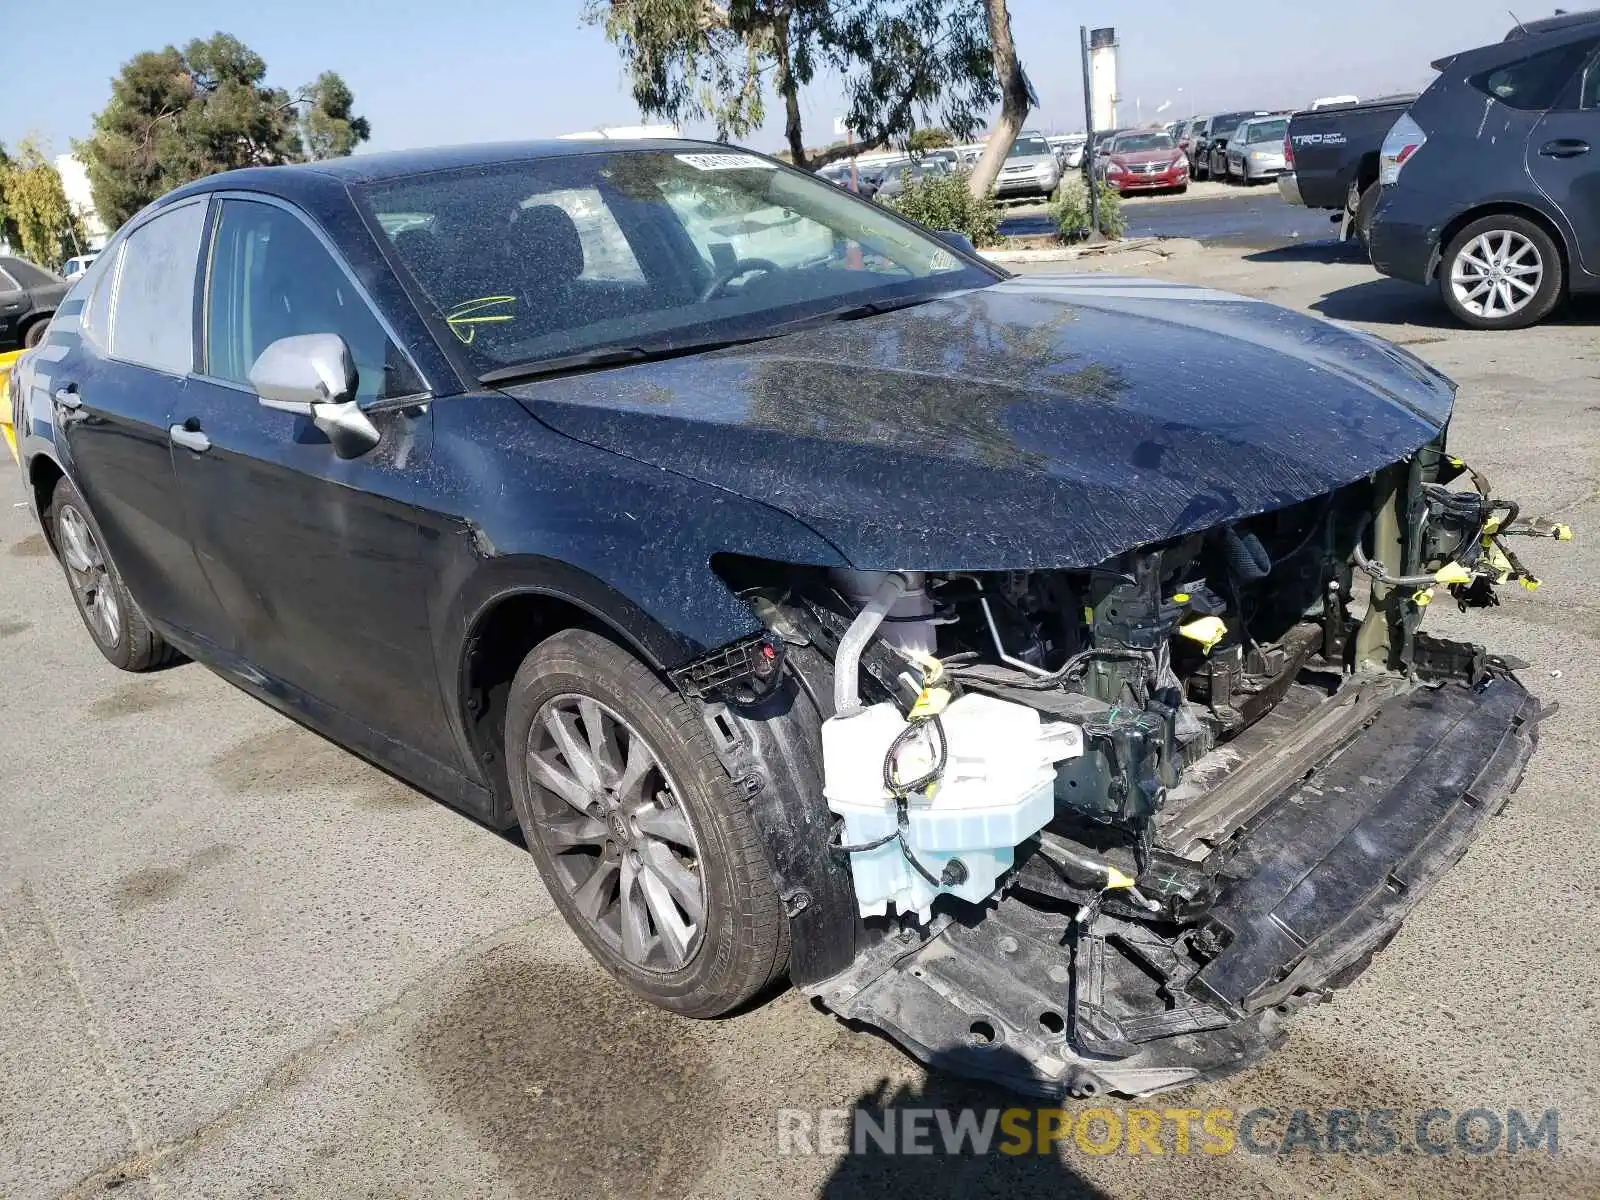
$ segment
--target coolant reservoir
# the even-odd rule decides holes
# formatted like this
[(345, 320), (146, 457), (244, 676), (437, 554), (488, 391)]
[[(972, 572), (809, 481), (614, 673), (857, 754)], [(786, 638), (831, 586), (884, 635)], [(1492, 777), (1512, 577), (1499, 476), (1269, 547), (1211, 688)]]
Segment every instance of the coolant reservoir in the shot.
[[(943, 776), (931, 797), (909, 796), (907, 844), (919, 863), (936, 879), (945, 879), (947, 865), (958, 859), (961, 882), (932, 886), (911, 867), (897, 839), (873, 850), (850, 854), (859, 909), (863, 916), (885, 915), (891, 908), (927, 920), (934, 897), (945, 892), (977, 904), (993, 894), (1000, 878), (1013, 866), (1015, 847), (1048, 824), (1054, 813), (1054, 763), (1083, 754), (1082, 732), (1075, 724), (1043, 722), (1034, 708), (971, 693), (952, 702), (941, 717), (949, 750)], [(879, 703), (850, 716), (830, 718), (822, 727), (826, 800), (831, 810), (844, 818), (846, 845), (867, 844), (894, 833), (898, 826), (897, 803), (883, 782), (885, 756), (908, 722), (894, 703)], [(922, 774), (934, 758), (931, 728), (900, 751), (895, 777), (910, 780)]]

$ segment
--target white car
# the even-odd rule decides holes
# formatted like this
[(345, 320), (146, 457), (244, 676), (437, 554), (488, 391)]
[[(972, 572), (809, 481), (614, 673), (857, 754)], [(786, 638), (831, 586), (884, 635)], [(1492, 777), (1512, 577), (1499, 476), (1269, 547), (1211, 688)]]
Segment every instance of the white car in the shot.
[(64, 265), (61, 273), (63, 278), (69, 282), (75, 282), (77, 278), (86, 272), (98, 256), (98, 252), (92, 252), (87, 254), (75, 256), (68, 259)]

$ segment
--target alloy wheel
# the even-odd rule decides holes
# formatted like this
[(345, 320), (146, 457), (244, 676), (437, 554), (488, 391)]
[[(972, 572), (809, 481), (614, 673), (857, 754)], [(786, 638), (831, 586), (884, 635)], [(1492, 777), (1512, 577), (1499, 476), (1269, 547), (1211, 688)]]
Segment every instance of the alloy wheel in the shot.
[(552, 697), (534, 716), (525, 751), (527, 776), (535, 804), (534, 827), (575, 907), (604, 941), (636, 967), (663, 972), (681, 971), (698, 950), (705, 924), (706, 897), (698, 838), (680, 801), (679, 790), (641, 734), (615, 711), (589, 696), (568, 693)]
[(62, 554), (79, 608), (91, 630), (104, 646), (115, 647), (122, 637), (122, 613), (113, 576), (98, 542), (84, 517), (72, 505), (61, 508), (58, 524)]
[(1501, 320), (1519, 312), (1530, 304), (1538, 293), (1544, 276), (1545, 266), (1538, 247), (1522, 234), (1508, 230), (1490, 230), (1463, 246), (1452, 263), (1450, 284), (1456, 301), (1469, 313), (1488, 320)]

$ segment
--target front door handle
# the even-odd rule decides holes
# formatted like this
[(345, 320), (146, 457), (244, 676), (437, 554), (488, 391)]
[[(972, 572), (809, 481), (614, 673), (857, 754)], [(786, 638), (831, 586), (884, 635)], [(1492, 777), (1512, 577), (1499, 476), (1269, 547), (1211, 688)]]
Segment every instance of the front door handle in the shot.
[(60, 408), (68, 410), (75, 410), (81, 407), (82, 400), (78, 393), (75, 385), (68, 385), (54, 390), (53, 397), (54, 403)]
[(1561, 159), (1577, 157), (1588, 153), (1591, 148), (1589, 143), (1581, 139), (1557, 139), (1546, 143), (1538, 150), (1541, 156)]
[(192, 418), (182, 424), (172, 425), (169, 430), (171, 441), (175, 444), (196, 453), (202, 453), (210, 449), (211, 441), (200, 429), (198, 421)]

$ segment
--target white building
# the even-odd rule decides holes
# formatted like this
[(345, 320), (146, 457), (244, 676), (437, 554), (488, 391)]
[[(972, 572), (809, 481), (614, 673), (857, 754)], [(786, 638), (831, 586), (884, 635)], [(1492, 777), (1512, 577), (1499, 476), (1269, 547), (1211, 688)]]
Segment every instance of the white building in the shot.
[(110, 233), (94, 208), (90, 185), (84, 164), (70, 153), (56, 156), (55, 167), (60, 176), (67, 200), (82, 224), (86, 234), (87, 243), (83, 250), (97, 250), (104, 246)]

